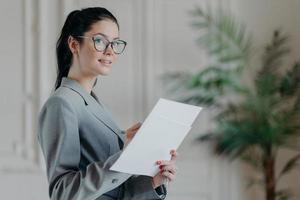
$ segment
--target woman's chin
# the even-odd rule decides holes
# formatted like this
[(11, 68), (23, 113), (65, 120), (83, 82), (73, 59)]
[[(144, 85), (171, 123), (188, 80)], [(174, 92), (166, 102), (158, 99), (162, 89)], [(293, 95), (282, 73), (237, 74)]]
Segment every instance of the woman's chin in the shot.
[(100, 75), (101, 75), (105, 76), (110, 74), (111, 68), (111, 66), (101, 66), (98, 71)]
[(110, 74), (110, 69), (106, 70), (102, 70), (98, 73), (101, 75), (106, 76)]

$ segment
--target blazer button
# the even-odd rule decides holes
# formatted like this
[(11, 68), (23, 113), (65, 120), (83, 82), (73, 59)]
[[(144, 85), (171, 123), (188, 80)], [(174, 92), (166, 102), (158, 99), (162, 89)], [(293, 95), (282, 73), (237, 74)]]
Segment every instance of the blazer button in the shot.
[(113, 179), (112, 182), (114, 184), (118, 182), (118, 179)]

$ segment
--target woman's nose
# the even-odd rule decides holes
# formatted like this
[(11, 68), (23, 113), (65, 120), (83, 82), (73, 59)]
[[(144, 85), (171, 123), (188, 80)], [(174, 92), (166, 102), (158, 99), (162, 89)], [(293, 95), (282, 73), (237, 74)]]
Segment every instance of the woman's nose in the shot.
[(111, 44), (109, 44), (103, 53), (106, 54), (110, 55), (114, 53), (113, 49), (112, 48)]

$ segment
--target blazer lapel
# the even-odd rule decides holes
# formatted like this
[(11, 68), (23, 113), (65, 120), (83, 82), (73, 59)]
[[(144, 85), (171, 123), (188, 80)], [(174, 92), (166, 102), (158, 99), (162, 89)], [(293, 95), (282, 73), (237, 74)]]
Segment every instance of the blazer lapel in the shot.
[(109, 113), (105, 108), (100, 102), (93, 92), (90, 95), (77, 81), (67, 78), (68, 77), (63, 77), (61, 86), (70, 88), (71, 89), (78, 93), (84, 100), (87, 108), (94, 116), (106, 126), (120, 138), (123, 143), (124, 143), (124, 135), (122, 134), (120, 129), (116, 124)]
[(121, 131), (120, 129), (115, 123), (107, 111), (102, 107), (101, 106), (98, 102), (93, 102), (95, 103), (88, 104), (87, 107), (90, 112), (93, 113), (96, 118), (104, 124), (112, 131), (124, 142), (124, 137), (125, 136), (121, 135)]

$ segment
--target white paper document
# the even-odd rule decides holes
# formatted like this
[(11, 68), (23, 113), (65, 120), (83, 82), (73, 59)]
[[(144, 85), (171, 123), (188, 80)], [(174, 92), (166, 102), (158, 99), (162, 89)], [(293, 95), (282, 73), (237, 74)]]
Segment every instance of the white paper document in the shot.
[(176, 150), (190, 130), (193, 123), (202, 108), (195, 106), (181, 103), (160, 98), (157, 103), (140, 128), (132, 140), (122, 153), (118, 159), (110, 169), (116, 171), (132, 174), (153, 176), (159, 172), (158, 165), (156, 165), (156, 161), (161, 160), (171, 160), (170, 150), (174, 149)]

